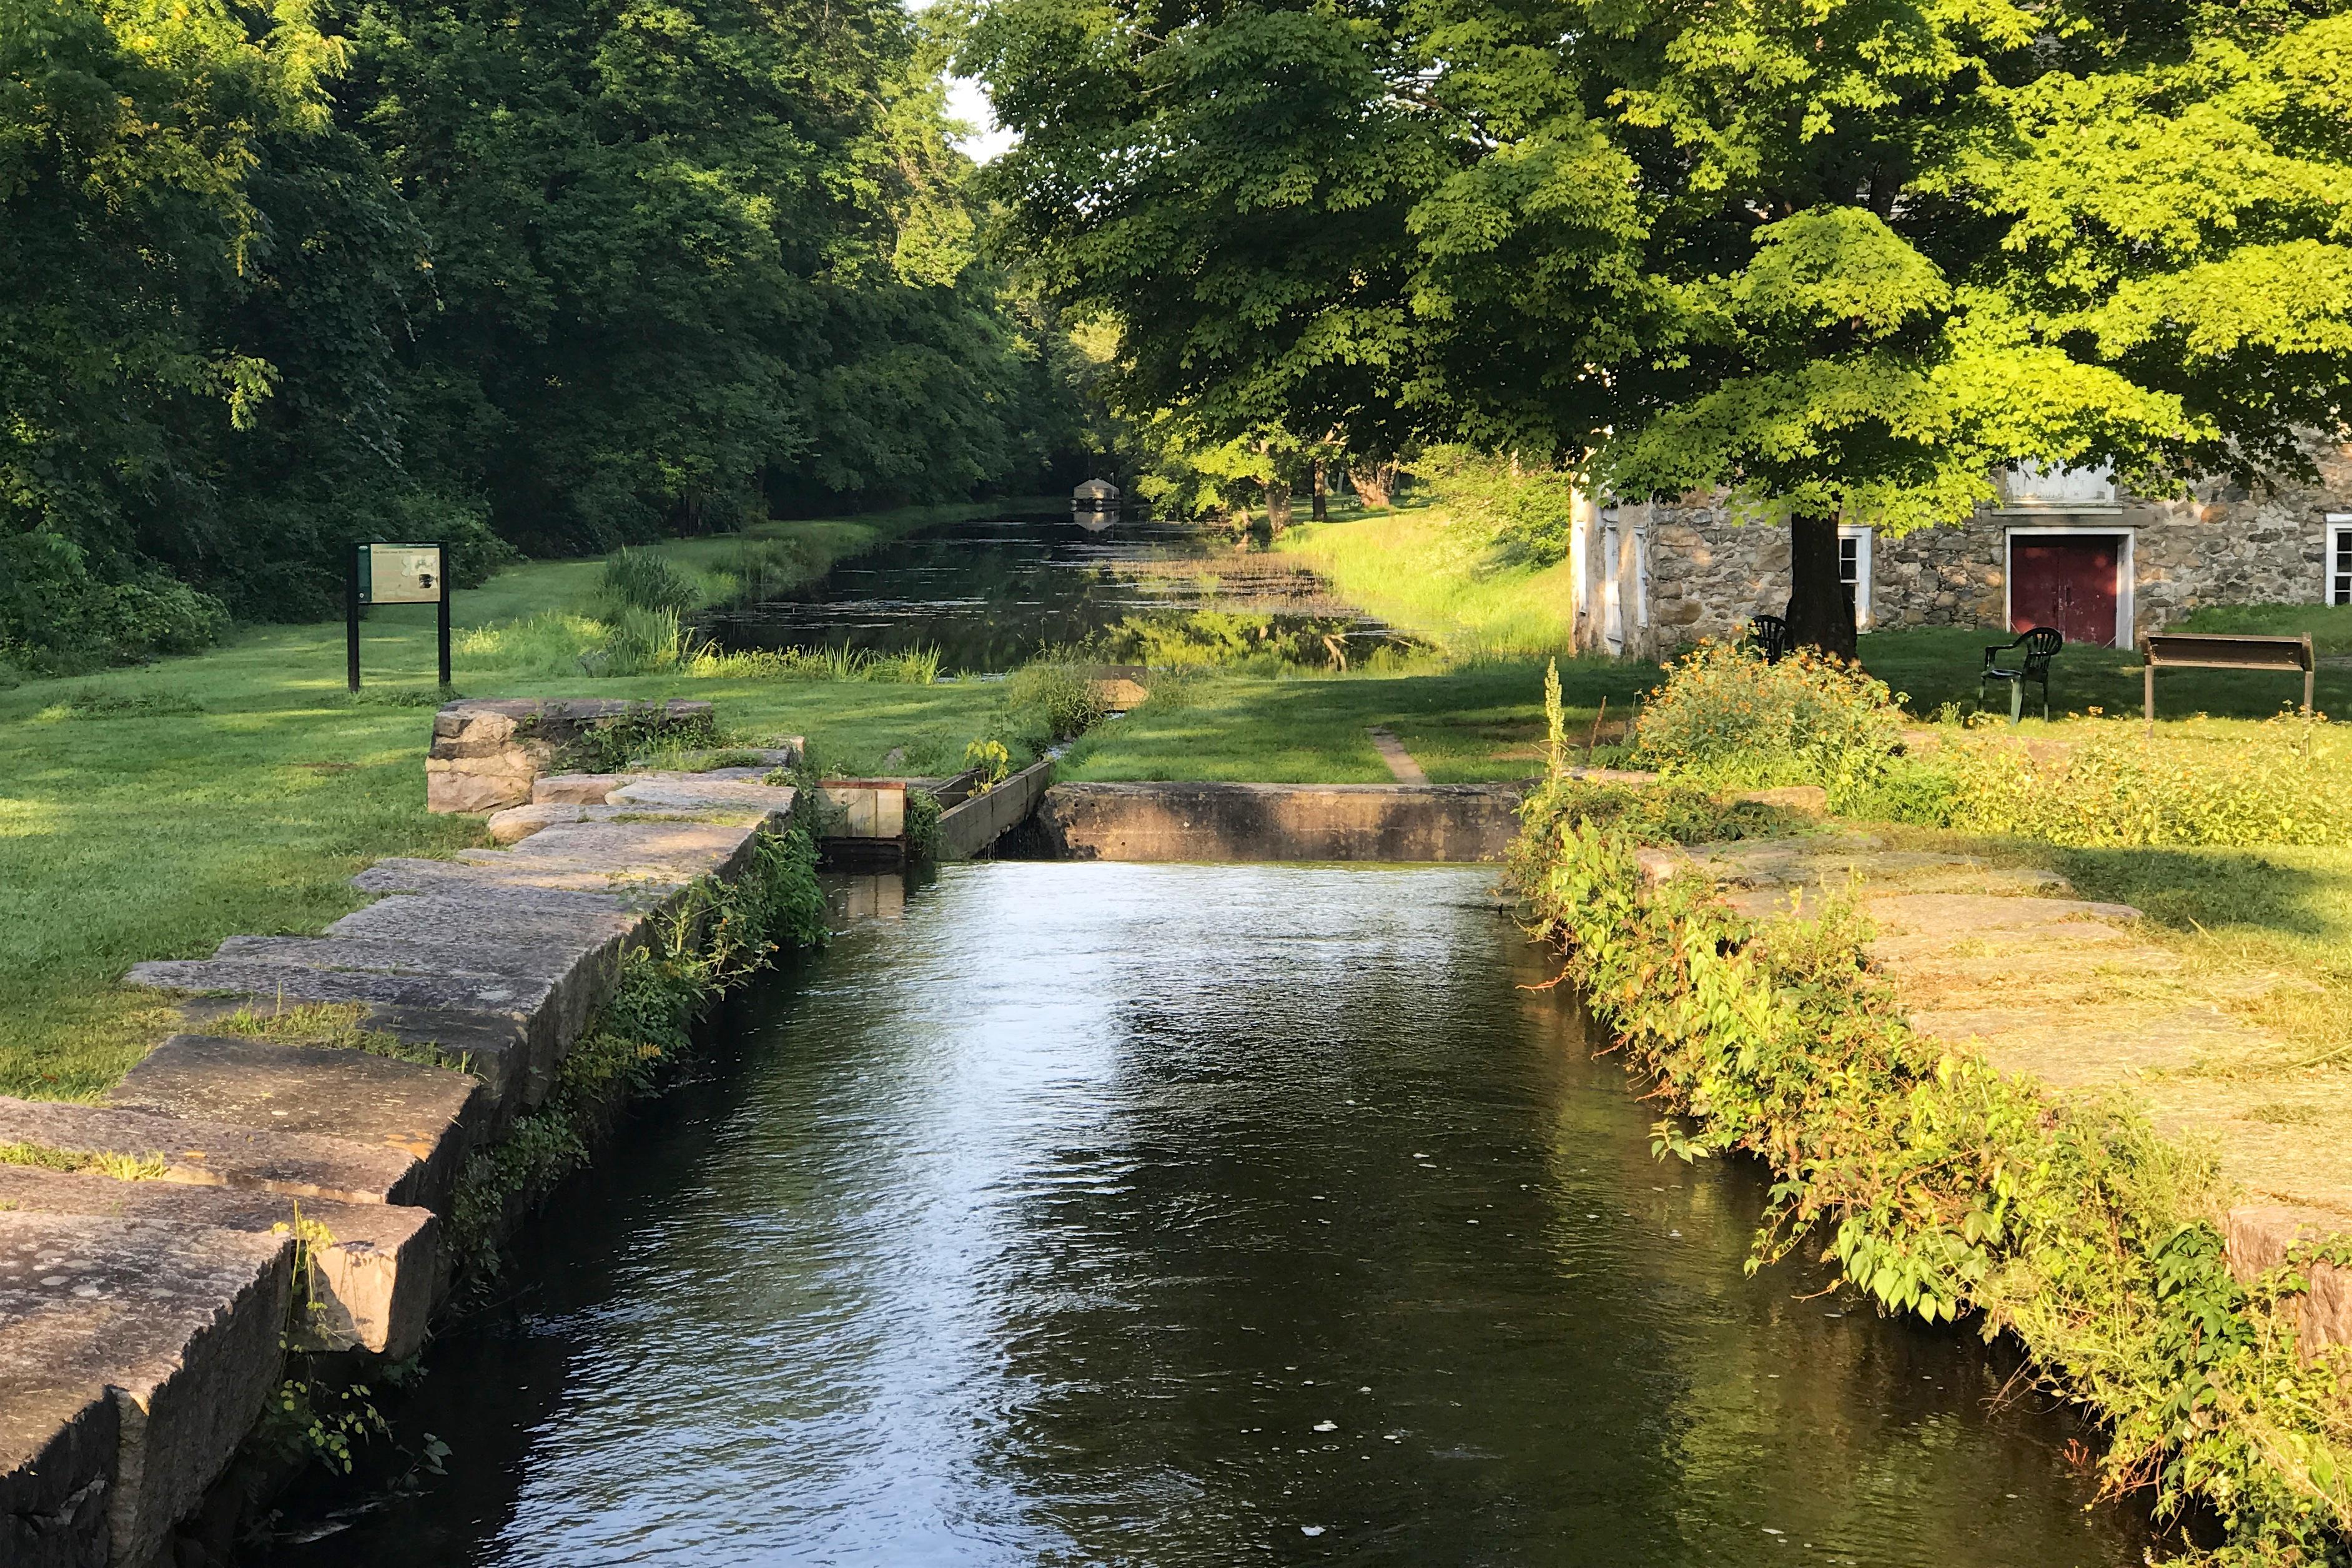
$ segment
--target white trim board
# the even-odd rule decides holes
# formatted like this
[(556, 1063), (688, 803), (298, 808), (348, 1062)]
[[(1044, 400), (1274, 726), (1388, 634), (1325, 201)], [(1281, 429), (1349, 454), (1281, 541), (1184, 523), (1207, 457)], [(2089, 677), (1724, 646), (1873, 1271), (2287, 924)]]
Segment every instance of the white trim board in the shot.
[(2128, 528), (2091, 526), (2010, 527), (2004, 530), (2002, 626), (2005, 630), (2014, 624), (2011, 593), (2013, 586), (2013, 540), (2019, 537), (2085, 536), (2120, 538), (2121, 543), (2116, 563), (2116, 629), (2114, 645), (2126, 650), (2137, 645), (2134, 586), (2136, 580), (2136, 531)]

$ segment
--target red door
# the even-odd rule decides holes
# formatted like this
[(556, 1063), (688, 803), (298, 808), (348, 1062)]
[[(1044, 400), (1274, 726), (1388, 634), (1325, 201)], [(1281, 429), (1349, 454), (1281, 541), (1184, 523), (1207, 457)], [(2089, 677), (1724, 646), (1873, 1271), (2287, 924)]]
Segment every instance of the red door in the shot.
[(2010, 604), (2011, 631), (2021, 632), (2037, 626), (2055, 627), (2069, 643), (2114, 645), (2117, 632), (2118, 568), (2124, 540), (2120, 535), (2013, 536), (2010, 542)]

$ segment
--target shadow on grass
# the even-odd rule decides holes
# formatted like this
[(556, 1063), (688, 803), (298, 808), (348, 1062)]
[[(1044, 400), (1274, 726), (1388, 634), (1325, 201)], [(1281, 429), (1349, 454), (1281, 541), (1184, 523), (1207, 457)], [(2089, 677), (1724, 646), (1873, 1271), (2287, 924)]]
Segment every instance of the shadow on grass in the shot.
[(2055, 866), (2084, 897), (2130, 904), (2161, 925), (2181, 930), (2236, 928), (2291, 938), (2339, 942), (2352, 936), (2352, 851), (2145, 847), (2126, 849), (2063, 849), (2053, 852)]

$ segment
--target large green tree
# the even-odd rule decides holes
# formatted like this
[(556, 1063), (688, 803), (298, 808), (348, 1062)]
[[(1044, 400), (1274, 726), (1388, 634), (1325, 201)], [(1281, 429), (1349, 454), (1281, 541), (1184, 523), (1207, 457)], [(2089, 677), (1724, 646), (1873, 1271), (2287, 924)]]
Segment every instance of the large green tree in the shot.
[(1067, 297), (1116, 316), (1132, 346), (1127, 392), (1189, 409), (1313, 428), (1360, 408), (1405, 429), (1567, 464), (1618, 500), (1728, 488), (1736, 507), (1793, 529), (1792, 619), (1801, 640), (1850, 653), (1853, 626), (1836, 583), (1835, 526), (1843, 518), (1898, 531), (1966, 516), (2005, 461), (2112, 465), (2123, 481), (2156, 489), (2216, 473), (2252, 482), (2308, 467), (2299, 436), (2340, 434), (2344, 351), (2345, 22), (2330, 5), (2018, 5), (1974, 0), (1513, 0), (1198, 7), (1156, 0), (996, 0), (975, 28), (973, 52), (1025, 143), (1006, 166), (1027, 226)]
[(1085, 439), (1047, 319), (976, 258), (970, 163), (950, 149), (940, 84), (943, 43), (888, 0), (552, 0), (520, 10), (478, 0), (280, 0), (275, 10), (195, 0), (0, 0), (0, 658), (57, 664), (193, 646), (235, 613), (300, 617), (331, 609), (348, 541), (392, 536), (452, 538), (462, 573), (487, 570), (506, 539), (559, 551), (715, 526), (754, 513), (955, 496), (1038, 480)]

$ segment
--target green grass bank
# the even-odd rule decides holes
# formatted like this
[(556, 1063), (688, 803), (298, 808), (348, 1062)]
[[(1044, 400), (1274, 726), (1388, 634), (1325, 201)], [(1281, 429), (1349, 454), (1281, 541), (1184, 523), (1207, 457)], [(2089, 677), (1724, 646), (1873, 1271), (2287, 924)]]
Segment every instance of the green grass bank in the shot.
[[(479, 823), (425, 812), (421, 763), (438, 702), (430, 607), (379, 610), (363, 627), (364, 687), (357, 699), (346, 694), (341, 623), (251, 628), (209, 653), (92, 676), (26, 681), (0, 693), (0, 1093), (86, 1099), (107, 1088), (169, 1025), (168, 1009), (151, 993), (124, 989), (116, 978), (139, 959), (205, 955), (229, 934), (311, 933), (363, 902), (346, 879), (383, 855), (446, 853), (479, 839)], [(965, 744), (1006, 724), (1003, 684), (967, 682), (924, 685), (660, 674), (598, 679), (500, 661), (506, 642), (477, 633), (555, 610), (586, 612), (603, 568), (594, 560), (525, 564), (456, 597), (455, 689), (467, 695), (598, 695), (642, 699), (682, 695), (717, 700), (724, 723), (747, 735), (807, 734), (821, 760), (851, 771), (876, 771), (892, 750), (908, 771), (959, 765)], [(854, 520), (771, 524), (751, 540), (812, 576), (837, 559), (943, 517), (935, 507)], [(716, 538), (659, 547), (685, 569), (712, 579), (740, 557), (745, 540)]]

